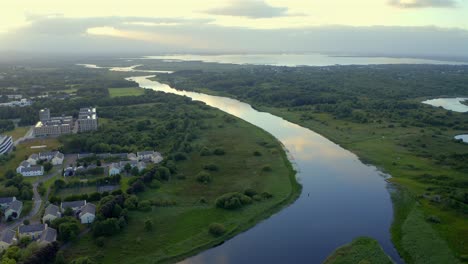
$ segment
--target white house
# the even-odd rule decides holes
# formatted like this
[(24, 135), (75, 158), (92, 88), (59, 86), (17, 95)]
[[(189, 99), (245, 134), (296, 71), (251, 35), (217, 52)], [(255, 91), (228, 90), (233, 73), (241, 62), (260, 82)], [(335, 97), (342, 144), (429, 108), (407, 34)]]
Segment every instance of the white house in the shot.
[(54, 166), (63, 164), (64, 156), (62, 153), (58, 152), (57, 151), (54, 157), (53, 157), (51, 161), (52, 165), (54, 165)]
[(89, 224), (93, 222), (95, 218), (96, 208), (96, 207), (94, 204), (88, 203), (81, 208), (81, 212), (79, 213), (79, 217), (82, 224)]
[(120, 168), (119, 164), (115, 163), (112, 163), (109, 167), (109, 176), (113, 176), (119, 174), (120, 174)]
[(21, 173), (21, 172), (23, 169), (31, 167), (31, 164), (27, 161), (22, 161), (18, 167), (17, 167), (16, 171), (17, 173)]
[(20, 216), (22, 211), (23, 205), (22, 201), (16, 200), (12, 202), (11, 203), (5, 211), (4, 215), (5, 219), (9, 219), (11, 216), (11, 219), (18, 219)]
[(147, 161), (151, 161), (154, 163), (158, 163), (162, 161), (163, 160), (162, 156), (159, 152), (153, 151), (144, 151), (140, 152), (137, 152), (138, 161), (143, 161), (143, 160)]
[(47, 221), (51, 222), (56, 219), (61, 217), (61, 215), (59, 207), (55, 205), (51, 204), (45, 209), (44, 215), (42, 219), (43, 223), (46, 223)]
[(25, 177), (38, 176), (42, 176), (44, 173), (44, 167), (42, 166), (32, 166), (30, 167), (21, 169), (21, 171), (20, 173)]
[(16, 232), (10, 229), (5, 229), (0, 236), (0, 251), (2, 251), (6, 249), (10, 246), (17, 243), (16, 234)]
[(138, 158), (136, 154), (132, 153), (128, 153), (127, 155), (127, 159), (130, 160), (138, 160)]
[(27, 160), (27, 162), (28, 162), (32, 165), (37, 165), (37, 164), (39, 161), (39, 155), (35, 153), (33, 154), (31, 154)]
[(36, 239), (40, 238), (43, 232), (47, 228), (47, 224), (32, 224), (28, 225), (20, 225), (18, 228), (18, 235), (20, 239), (24, 237), (31, 237), (32, 240), (36, 240)]

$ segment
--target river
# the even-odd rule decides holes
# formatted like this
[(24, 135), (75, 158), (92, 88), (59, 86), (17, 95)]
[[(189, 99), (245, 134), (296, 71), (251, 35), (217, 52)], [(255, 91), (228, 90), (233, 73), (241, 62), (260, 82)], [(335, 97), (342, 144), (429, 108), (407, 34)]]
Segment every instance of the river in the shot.
[[(377, 239), (387, 254), (398, 263), (402, 262), (391, 242), (389, 229), (393, 219), (393, 208), (389, 192), (390, 186), (384, 179), (389, 176), (382, 173), (374, 167), (363, 164), (354, 154), (312, 131), (268, 113), (257, 111), (247, 104), (233, 99), (193, 92), (176, 90), (165, 84), (150, 80), (151, 75), (126, 78), (136, 82), (143, 88), (186, 96), (238, 117), (265, 130), (275, 136), (287, 149), (289, 158), (298, 171), (297, 177), (303, 188), (300, 197), (291, 205), (243, 233), (227, 241), (223, 244), (182, 261), (181, 263), (320, 263), (338, 247), (350, 242), (358, 236), (369, 236)], [(128, 67), (122, 70), (128, 71)]]

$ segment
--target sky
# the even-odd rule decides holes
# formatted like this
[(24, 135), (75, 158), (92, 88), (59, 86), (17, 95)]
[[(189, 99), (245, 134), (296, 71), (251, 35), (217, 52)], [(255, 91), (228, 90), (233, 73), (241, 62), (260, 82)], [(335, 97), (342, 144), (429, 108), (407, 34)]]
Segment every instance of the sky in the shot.
[(0, 51), (92, 53), (127, 52), (151, 54), (183, 52), (226, 53), (239, 52), (262, 53), (293, 52), (316, 52), (340, 54), (373, 54), (443, 56), (468, 56), (468, 0), (169, 0), (98, 0), (40, 0), (0, 0)]

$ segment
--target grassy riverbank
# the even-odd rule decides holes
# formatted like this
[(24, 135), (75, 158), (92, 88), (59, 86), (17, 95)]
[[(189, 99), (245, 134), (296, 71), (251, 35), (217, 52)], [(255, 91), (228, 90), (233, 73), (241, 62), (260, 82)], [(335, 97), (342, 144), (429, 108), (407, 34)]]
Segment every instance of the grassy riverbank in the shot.
[[(148, 200), (161, 205), (151, 207), (149, 211), (130, 210), (128, 225), (118, 233), (106, 239), (103, 245), (98, 245), (91, 233), (74, 242), (63, 254), (70, 260), (83, 256), (88, 256), (100, 263), (135, 263), (174, 262), (214, 246), (248, 229), (292, 202), (298, 197), (301, 189), (295, 178), (295, 173), (281, 145), (274, 137), (262, 130), (246, 122), (200, 103), (188, 101), (179, 96), (157, 93), (162, 98), (155, 104), (133, 105), (129, 108), (114, 107), (100, 108), (100, 112), (107, 122), (93, 137), (102, 138), (101, 143), (107, 143), (106, 134), (115, 133), (125, 124), (127, 136), (135, 137), (134, 145), (147, 144), (138, 140), (154, 134), (168, 135), (154, 140), (159, 144), (156, 149), (162, 151), (164, 156), (177, 168), (168, 181), (164, 181), (157, 187), (146, 187), (144, 192), (138, 194), (139, 201)], [(265, 200), (257, 196), (251, 204), (235, 210), (228, 210), (215, 207), (215, 200), (223, 194), (233, 192), (243, 192), (247, 189), (252, 189), (259, 193), (268, 193), (273, 196)], [(209, 232), (209, 226), (213, 223), (219, 223), (225, 227), (225, 232), (219, 236), (215, 236)], [(88, 139), (79, 135), (73, 138), (63, 140), (65, 150), (76, 145), (72, 142)], [(209, 173), (211, 180), (205, 183), (198, 181), (198, 176), (204, 171)], [(149, 219), (153, 224), (153, 230), (149, 231), (144, 228)], [(176, 153), (183, 154), (184, 158), (173, 159)], [(145, 121), (146, 127), (133, 130)], [(207, 165), (213, 165), (210, 170), (206, 169)], [(208, 150), (211, 154), (202, 154)], [(167, 131), (162, 134), (162, 127)]]
[(365, 237), (361, 237), (354, 240), (350, 243), (343, 246), (335, 250), (324, 262), (324, 264), (338, 264), (361, 263), (384, 264), (391, 264), (393, 263), (389, 257), (385, 253), (377, 241), (371, 238)]

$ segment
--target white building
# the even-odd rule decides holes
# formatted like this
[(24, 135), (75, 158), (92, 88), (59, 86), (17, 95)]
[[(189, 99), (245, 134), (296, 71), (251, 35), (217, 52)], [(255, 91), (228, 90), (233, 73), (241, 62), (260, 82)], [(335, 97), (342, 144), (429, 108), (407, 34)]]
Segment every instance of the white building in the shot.
[(98, 129), (98, 120), (96, 110), (96, 108), (81, 108), (79, 114), (77, 122), (78, 124), (78, 132), (81, 132), (94, 131)]
[(44, 215), (42, 219), (43, 223), (46, 223), (47, 221), (51, 222), (56, 219), (61, 217), (60, 208), (57, 206), (53, 204), (50, 204), (45, 210)]
[(89, 224), (93, 222), (95, 218), (96, 207), (94, 204), (88, 203), (82, 207), (80, 212), (79, 215), (80, 220), (82, 224)]
[(17, 166), (16, 172), (21, 174), (21, 173), (23, 169), (31, 167), (31, 164), (27, 161), (23, 161), (23, 163), (22, 161), (18, 167)]
[(11, 136), (1, 136), (0, 134), (0, 155), (3, 154), (7, 153), (12, 149), (13, 145), (13, 141)]
[(16, 200), (12, 202), (11, 203), (5, 211), (4, 215), (5, 219), (7, 219), (11, 217), (13, 219), (18, 219), (20, 216), (22, 211), (23, 205), (22, 201)]
[(42, 176), (44, 173), (44, 168), (43, 166), (39, 166), (35, 165), (37, 166), (29, 166), (31, 167), (21, 169), (21, 172), (22, 176), (26, 177), (37, 176)]

